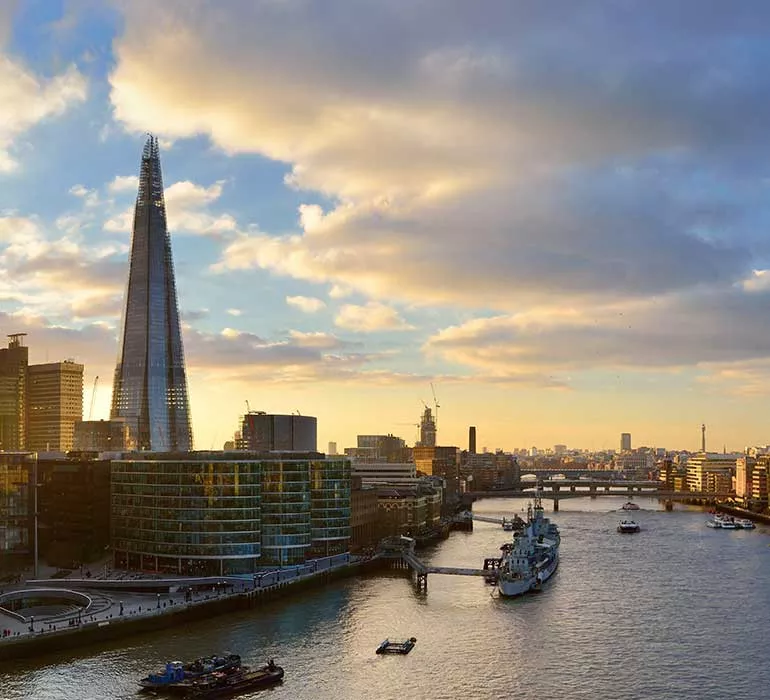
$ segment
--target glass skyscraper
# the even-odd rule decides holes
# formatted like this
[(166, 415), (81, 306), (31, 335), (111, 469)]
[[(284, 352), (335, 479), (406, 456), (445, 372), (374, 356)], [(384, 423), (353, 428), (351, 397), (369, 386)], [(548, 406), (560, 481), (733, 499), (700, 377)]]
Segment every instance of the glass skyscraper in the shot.
[(140, 450), (185, 452), (193, 448), (185, 367), (170, 239), (167, 227), (160, 159), (157, 139), (150, 136), (145, 144), (142, 156), (139, 187), (135, 208), (129, 273), (118, 358), (114, 379), (111, 418), (125, 418)]

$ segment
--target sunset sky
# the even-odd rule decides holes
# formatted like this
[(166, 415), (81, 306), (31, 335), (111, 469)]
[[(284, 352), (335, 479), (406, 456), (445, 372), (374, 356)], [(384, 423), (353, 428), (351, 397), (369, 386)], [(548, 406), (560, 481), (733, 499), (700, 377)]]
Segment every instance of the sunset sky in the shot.
[(545, 0), (4, 0), (0, 4), (0, 333), (27, 332), (32, 362), (73, 358), (86, 365), (84, 410), (88, 418), (94, 376), (99, 375), (93, 418), (108, 418), (140, 154), (148, 130), (159, 137), (180, 303), (196, 449), (222, 448), (246, 408), (319, 417), (319, 448), (351, 446), (357, 433), (394, 433), (413, 443), (423, 401), (432, 405), (431, 381), (439, 400), (439, 444), (467, 446), (467, 426), (477, 425), (479, 448), (549, 447), (616, 448), (622, 431), (637, 445), (696, 449), (704, 421), (711, 450), (770, 443), (770, 6), (763, 1)]

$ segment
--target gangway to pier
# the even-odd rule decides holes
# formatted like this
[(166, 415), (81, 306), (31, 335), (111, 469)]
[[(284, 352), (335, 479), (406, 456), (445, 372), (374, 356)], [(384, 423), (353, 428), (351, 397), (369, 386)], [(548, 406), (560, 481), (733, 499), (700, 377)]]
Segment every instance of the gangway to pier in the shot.
[(422, 588), (427, 588), (427, 578), (428, 574), (436, 574), (466, 576), (482, 577), (489, 581), (495, 581), (497, 577), (497, 570), (493, 568), (480, 569), (459, 567), (447, 567), (429, 566), (424, 563), (411, 552), (402, 552), (401, 557), (402, 561), (406, 564), (413, 570), (417, 577), (417, 583)]
[(464, 511), (462, 514), (464, 518), (476, 521), (481, 521), (501, 525), (503, 525), (507, 522), (511, 522), (515, 519), (515, 515), (509, 518), (503, 517), (497, 517), (480, 515), (472, 512), (473, 511)]

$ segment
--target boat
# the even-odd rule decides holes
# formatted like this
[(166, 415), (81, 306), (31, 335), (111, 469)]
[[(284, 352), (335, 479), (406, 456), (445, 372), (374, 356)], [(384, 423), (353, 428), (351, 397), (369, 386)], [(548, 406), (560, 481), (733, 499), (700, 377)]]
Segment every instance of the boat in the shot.
[(417, 640), (414, 636), (408, 639), (401, 641), (393, 641), (386, 639), (377, 647), (376, 654), (408, 654), (414, 647)]
[(502, 520), (502, 527), (504, 531), (513, 531), (515, 527), (513, 522), (512, 520), (508, 520), (504, 517)]
[(715, 513), (712, 519), (706, 522), (706, 526), (715, 529), (729, 529), (733, 530), (740, 529), (754, 529), (756, 526), (754, 522), (747, 519), (736, 518), (730, 515)]
[(200, 700), (236, 695), (256, 689), (268, 687), (281, 682), (284, 676), (284, 668), (275, 664), (271, 658), (268, 663), (256, 669), (245, 667), (227, 672), (215, 672), (193, 681), (190, 690), (183, 696), (187, 698), (196, 698)]
[(639, 524), (632, 520), (628, 519), (622, 519), (617, 528), (617, 532), (626, 534), (631, 533), (637, 533), (641, 530)]
[(241, 657), (236, 654), (227, 653), (222, 656), (216, 656), (203, 657), (187, 663), (176, 661), (167, 662), (164, 669), (156, 673), (151, 673), (138, 682), (141, 687), (149, 690), (169, 689), (173, 686), (215, 672), (225, 671), (241, 667)]
[(622, 505), (622, 510), (639, 510), (640, 508), (639, 506), (631, 501), (629, 501)]
[(535, 498), (528, 508), (526, 525), (520, 530), (514, 532), (513, 541), (500, 547), (503, 553), (498, 571), (497, 584), (500, 595), (507, 597), (517, 596), (532, 591), (539, 591), (544, 583), (551, 577), (558, 567), (560, 539), (558, 527), (545, 517), (539, 493), (536, 490)]

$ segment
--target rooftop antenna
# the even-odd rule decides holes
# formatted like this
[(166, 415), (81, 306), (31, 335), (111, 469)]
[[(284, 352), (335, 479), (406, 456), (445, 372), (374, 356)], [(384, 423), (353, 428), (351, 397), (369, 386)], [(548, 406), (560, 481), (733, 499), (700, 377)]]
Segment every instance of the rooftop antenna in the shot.
[(702, 437), (701, 446), (701, 450), (705, 455), (706, 451), (706, 425), (702, 423), (701, 427)]

